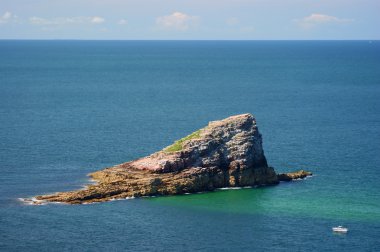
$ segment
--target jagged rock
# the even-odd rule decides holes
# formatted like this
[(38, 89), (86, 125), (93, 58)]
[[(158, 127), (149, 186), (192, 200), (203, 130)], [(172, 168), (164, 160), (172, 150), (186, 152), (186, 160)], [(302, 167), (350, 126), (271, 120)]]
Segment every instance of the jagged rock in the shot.
[(273, 168), (268, 166), (262, 146), (262, 137), (257, 128), (255, 118), (250, 114), (242, 114), (227, 118), (223, 120), (210, 122), (206, 127), (149, 156), (89, 174), (98, 183), (81, 190), (68, 192), (64, 192), (36, 197), (38, 201), (64, 202), (72, 204), (86, 203), (106, 201), (119, 198), (159, 195), (170, 195), (213, 190), (217, 188), (228, 187), (255, 186), (278, 184), (278, 177)]

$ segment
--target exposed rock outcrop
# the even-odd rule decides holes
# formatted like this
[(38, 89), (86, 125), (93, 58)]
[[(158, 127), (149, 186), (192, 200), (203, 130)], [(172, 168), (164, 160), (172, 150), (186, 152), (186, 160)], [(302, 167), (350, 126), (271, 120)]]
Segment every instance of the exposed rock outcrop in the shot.
[(301, 170), (297, 171), (288, 173), (284, 173), (278, 174), (278, 180), (281, 181), (290, 181), (299, 179), (303, 179), (307, 177), (308, 176), (312, 176), (312, 173), (304, 170)]
[(262, 137), (257, 128), (255, 118), (250, 114), (242, 114), (227, 118), (223, 120), (210, 122), (206, 127), (197, 131), (167, 147), (149, 156), (89, 174), (97, 183), (92, 185), (88, 185), (85, 189), (68, 192), (62, 192), (51, 195), (38, 196), (33, 199), (36, 204), (43, 202), (63, 202), (73, 204), (99, 202), (122, 198), (161, 195), (171, 195), (213, 190), (217, 188), (230, 187), (259, 186), (277, 184), (279, 179), (273, 168), (268, 166), (262, 146)]

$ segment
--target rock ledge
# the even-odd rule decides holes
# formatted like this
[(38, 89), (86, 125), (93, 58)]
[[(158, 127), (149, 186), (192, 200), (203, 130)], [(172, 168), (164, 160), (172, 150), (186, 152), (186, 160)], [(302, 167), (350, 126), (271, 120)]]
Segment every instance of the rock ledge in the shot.
[(310, 172), (304, 170), (300, 170), (298, 171), (287, 173), (278, 174), (278, 180), (281, 181), (290, 181), (294, 180), (303, 179), (309, 176), (310, 176), (314, 175)]

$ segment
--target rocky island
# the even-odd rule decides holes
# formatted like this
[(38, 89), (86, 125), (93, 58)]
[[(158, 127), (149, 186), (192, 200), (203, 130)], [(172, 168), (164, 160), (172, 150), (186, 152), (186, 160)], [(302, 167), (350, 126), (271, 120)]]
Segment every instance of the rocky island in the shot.
[(72, 204), (92, 203), (132, 197), (180, 194), (214, 190), (218, 188), (272, 185), (277, 184), (282, 180), (287, 181), (311, 175), (311, 173), (300, 171), (296, 173), (282, 174), (277, 175), (272, 167), (268, 166), (262, 146), (262, 137), (257, 127), (255, 118), (249, 113), (229, 117), (223, 120), (210, 122), (207, 126), (177, 141), (162, 150), (145, 157), (89, 174), (97, 183), (80, 190), (33, 197), (32, 203), (37, 204), (44, 202), (62, 202)]

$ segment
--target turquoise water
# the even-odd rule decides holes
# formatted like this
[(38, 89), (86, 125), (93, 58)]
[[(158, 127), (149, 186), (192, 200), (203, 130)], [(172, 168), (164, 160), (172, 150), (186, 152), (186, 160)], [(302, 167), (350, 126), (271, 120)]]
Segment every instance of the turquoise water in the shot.
[[(9, 251), (52, 250), (83, 251), (147, 251), (306, 251), (380, 251), (380, 184), (378, 180), (380, 159), (380, 41), (354, 41), (82, 41), (0, 41), (0, 250)], [(41, 206), (23, 205), (17, 198), (80, 188), (87, 182), (86, 173), (150, 154), (214, 120), (246, 112), (255, 114), (264, 142), (264, 149), (269, 163), (280, 172), (299, 169), (310, 170), (316, 175), (305, 180), (258, 189), (220, 190), (215, 192), (171, 197), (149, 198), (109, 202), (101, 204), (71, 206), (54, 204)], [(330, 227), (343, 224), (351, 230), (345, 235), (334, 235)]]

